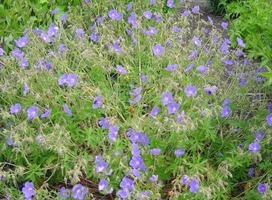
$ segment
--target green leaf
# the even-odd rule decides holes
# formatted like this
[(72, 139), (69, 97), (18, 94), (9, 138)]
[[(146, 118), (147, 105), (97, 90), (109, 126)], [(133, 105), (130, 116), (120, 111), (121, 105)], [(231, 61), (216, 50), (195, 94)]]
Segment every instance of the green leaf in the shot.
[(49, 3), (48, 0), (39, 0), (39, 3), (44, 4), (45, 3)]

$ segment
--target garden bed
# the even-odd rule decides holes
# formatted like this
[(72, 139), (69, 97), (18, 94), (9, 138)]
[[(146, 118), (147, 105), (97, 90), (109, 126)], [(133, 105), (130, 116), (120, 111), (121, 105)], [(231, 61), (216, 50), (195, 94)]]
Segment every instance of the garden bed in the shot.
[(200, 10), (203, 5), (181, 4), (161, 1), (144, 3), (131, 3), (108, 1), (102, 4), (98, 1), (87, 1), (79, 7), (73, 7), (56, 22), (45, 29), (28, 29), (21, 38), (15, 41), (16, 47), (8, 54), (4, 52), (1, 58), (0, 81), (2, 89), (0, 96), (1, 110), (0, 159), (4, 161), (0, 166), (0, 196), (15, 199), (193, 199), (226, 199), (245, 198), (258, 199), (271, 197), (271, 127), (272, 123), (271, 92), (262, 87), (263, 79), (258, 73), (263, 70), (250, 60), (243, 51), (246, 44), (237, 37), (237, 48), (231, 48), (226, 34), (228, 26), (228, 22)]

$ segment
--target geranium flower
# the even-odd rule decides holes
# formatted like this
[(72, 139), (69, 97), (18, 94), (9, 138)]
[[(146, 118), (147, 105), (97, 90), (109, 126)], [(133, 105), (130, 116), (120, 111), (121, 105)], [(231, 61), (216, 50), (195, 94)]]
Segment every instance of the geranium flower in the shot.
[(10, 113), (12, 114), (16, 114), (22, 110), (21, 105), (18, 103), (13, 105), (10, 107)]
[(35, 191), (34, 184), (31, 182), (27, 182), (24, 184), (24, 188), (23, 186), (22, 191), (26, 199), (30, 199), (35, 195)]
[(38, 107), (34, 106), (32, 106), (27, 109), (27, 113), (28, 119), (32, 119), (36, 117), (38, 114)]
[(157, 44), (152, 48), (154, 55), (159, 56), (164, 52), (164, 48), (159, 44)]
[(83, 200), (85, 195), (87, 194), (87, 188), (80, 184), (77, 184), (72, 188), (73, 198), (79, 200)]

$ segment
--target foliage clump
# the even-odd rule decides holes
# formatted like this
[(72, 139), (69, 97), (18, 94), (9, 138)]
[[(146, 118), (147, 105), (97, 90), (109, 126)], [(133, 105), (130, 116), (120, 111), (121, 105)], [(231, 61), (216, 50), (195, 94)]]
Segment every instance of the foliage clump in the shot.
[[(198, 5), (192, 8), (170, 1), (152, 1), (145, 3), (132, 3), (108, 1), (88, 1), (80, 7), (72, 8), (66, 17), (52, 24), (46, 29), (29, 29), (24, 36), (15, 41), (16, 47), (7, 55), (2, 49), (0, 76), (1, 91), (0, 96), (1, 109), (0, 156), (2, 162), (0, 166), (0, 194), (15, 199), (57, 199), (95, 199), (107, 194), (109, 198), (132, 199), (221, 199), (240, 198), (249, 199), (271, 198), (271, 143), (272, 109), (268, 99), (270, 93), (261, 88), (262, 78), (258, 76), (259, 68), (253, 68), (250, 61), (243, 52), (244, 44), (242, 38), (237, 38), (237, 48), (231, 49), (229, 38), (222, 38), (222, 31), (227, 28), (227, 23), (222, 23), (222, 30), (215, 27), (211, 18), (204, 21)], [(175, 8), (182, 8), (182, 13), (175, 12)]]

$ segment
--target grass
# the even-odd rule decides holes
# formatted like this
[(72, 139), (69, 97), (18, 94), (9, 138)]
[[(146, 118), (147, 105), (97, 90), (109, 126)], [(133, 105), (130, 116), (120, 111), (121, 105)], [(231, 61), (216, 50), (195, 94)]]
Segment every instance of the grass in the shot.
[[(63, 186), (71, 199), (102, 199), (104, 195), (108, 198), (147, 199), (249, 199), (269, 199), (271, 195), (271, 133), (271, 127), (268, 108), (272, 91), (264, 90), (255, 68), (246, 62), (246, 55), (237, 57), (237, 51), (243, 48), (231, 49), (228, 45), (228, 41), (221, 36), (224, 30), (218, 29), (209, 22), (201, 20), (201, 13), (191, 13), (186, 17), (177, 13), (175, 9), (185, 5), (176, 3), (175, 8), (168, 8), (162, 0), (151, 6), (147, 3), (133, 3), (131, 12), (126, 10), (127, 2), (106, 2), (102, 5), (99, 1), (92, 1), (79, 7), (74, 7), (70, 10), (66, 21), (57, 21), (49, 30), (42, 30), (49, 37), (50, 43), (43, 40), (39, 32), (29, 29), (26, 35), (28, 43), (19, 49), (24, 53), (23, 58), (16, 58), (15, 51), (0, 57), (2, 66), (0, 80), (2, 90), (0, 94), (1, 110), (0, 157), (3, 161), (0, 166), (0, 197), (5, 198), (8, 194), (11, 199), (21, 199), (29, 197), (33, 199), (64, 199)], [(122, 13), (122, 19), (118, 20), (112, 19), (108, 14), (111, 9), (117, 9), (117, 15)], [(158, 16), (151, 19), (144, 17), (142, 13), (149, 10)], [(155, 54), (153, 49), (158, 43), (164, 48), (160, 55)], [(93, 30), (89, 29), (101, 15), (105, 17)], [(195, 86), (196, 90), (190, 95), (185, 89), (189, 86)], [(157, 30), (156, 34), (145, 34), (151, 26)], [(136, 14), (136, 20), (127, 21), (133, 10)], [(22, 109), (17, 112), (11, 107), (18, 103)], [(177, 69), (167, 70), (169, 64), (177, 64)], [(98, 40), (88, 37), (93, 33), (99, 34)], [(262, 131), (265, 133), (263, 138), (253, 135)], [(52, 113), (46, 117), (40, 116), (50, 109)], [(22, 59), (28, 60), (28, 66), (21, 65)], [(250, 168), (254, 168), (254, 174), (247, 175)], [(156, 106), (159, 110), (157, 114), (153, 112)], [(266, 191), (258, 189), (258, 187), (266, 187)], [(170, 95), (167, 100), (163, 94)], [(196, 49), (197, 55), (191, 55)], [(163, 18), (159, 22), (159, 15)], [(184, 179), (188, 175), (188, 182)]]

